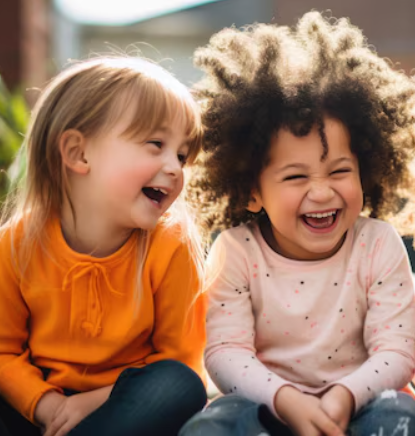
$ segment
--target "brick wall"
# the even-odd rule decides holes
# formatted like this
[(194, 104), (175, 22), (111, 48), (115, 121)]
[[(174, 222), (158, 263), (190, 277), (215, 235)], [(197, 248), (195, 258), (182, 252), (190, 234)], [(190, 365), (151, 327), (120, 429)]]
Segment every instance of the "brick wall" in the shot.
[(0, 0), (0, 73), (9, 88), (14, 88), (18, 86), (29, 87), (42, 86), (47, 78), (50, 34), (49, 29), (49, 0)]
[(16, 86), (20, 81), (21, 62), (20, 43), (21, 24), (20, 15), (20, 1), (18, 0), (11, 1), (5, 0), (0, 0), (0, 73), (8, 86)]

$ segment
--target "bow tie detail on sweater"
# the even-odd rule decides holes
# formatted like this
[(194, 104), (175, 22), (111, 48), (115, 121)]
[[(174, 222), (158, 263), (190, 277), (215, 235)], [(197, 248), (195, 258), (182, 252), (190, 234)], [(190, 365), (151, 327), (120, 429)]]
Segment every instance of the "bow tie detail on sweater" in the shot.
[(124, 295), (112, 287), (109, 279), (107, 270), (100, 263), (86, 262), (78, 262), (71, 267), (64, 278), (62, 288), (64, 292), (71, 292), (70, 330), (72, 334), (79, 327), (87, 337), (95, 337), (99, 336), (102, 330), (103, 307), (102, 300), (102, 295), (105, 290), (119, 296)]

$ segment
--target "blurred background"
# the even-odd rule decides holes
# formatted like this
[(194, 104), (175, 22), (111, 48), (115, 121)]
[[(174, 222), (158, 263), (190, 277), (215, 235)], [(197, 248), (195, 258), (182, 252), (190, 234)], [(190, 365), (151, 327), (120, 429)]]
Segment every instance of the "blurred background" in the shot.
[[(164, 64), (189, 86), (198, 79), (199, 73), (192, 66), (192, 54), (197, 47), (206, 44), (213, 33), (226, 26), (240, 26), (254, 22), (276, 22), (280, 24), (294, 24), (303, 13), (312, 9), (321, 11), (330, 10), (334, 17), (349, 17), (354, 24), (363, 29), (365, 35), (381, 56), (387, 57), (408, 72), (415, 67), (415, 0), (210, 0), (204, 1), (184, 0), (0, 0), (0, 73), (9, 89), (39, 87), (69, 60), (88, 57), (92, 53), (104, 53), (113, 48), (132, 53), (137, 48), (141, 49), (144, 55), (157, 60), (166, 59)], [(29, 94), (25, 98), (33, 99)]]
[(415, 66), (415, 0), (207, 0), (203, 1), (183, 0), (0, 0), (0, 170), (0, 196), (8, 187), (7, 170), (20, 145), (28, 119), (28, 110), (37, 98), (39, 88), (71, 59), (84, 59), (95, 53), (107, 53), (114, 50), (133, 54), (140, 50), (143, 55), (158, 61), (189, 86), (199, 80), (200, 74), (192, 65), (192, 54), (196, 48), (206, 44), (213, 33), (226, 26), (241, 26), (255, 22), (269, 22), (293, 25), (301, 15), (312, 9), (323, 11), (330, 10), (334, 18), (349, 17), (354, 24), (361, 28), (368, 39), (381, 56), (389, 58), (398, 68), (410, 73)]

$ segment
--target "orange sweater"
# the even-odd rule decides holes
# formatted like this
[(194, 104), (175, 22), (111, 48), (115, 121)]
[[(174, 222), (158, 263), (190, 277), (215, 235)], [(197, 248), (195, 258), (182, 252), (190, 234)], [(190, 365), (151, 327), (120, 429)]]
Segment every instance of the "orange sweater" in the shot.
[[(175, 359), (187, 364), (204, 379), (202, 356), (205, 343), (205, 298), (200, 297), (192, 304), (198, 291), (197, 275), (187, 247), (180, 239), (177, 228), (166, 228), (161, 225), (154, 231), (143, 273), (141, 299), (136, 298), (136, 256), (137, 235), (133, 235), (119, 251), (104, 259), (77, 253), (70, 249), (63, 238), (58, 220), (51, 222), (46, 229), (50, 241), (34, 248), (28, 265), (23, 274), (12, 259), (10, 230), (4, 229), (0, 241), (0, 394), (25, 417), (33, 422), (36, 404), (44, 393), (50, 390), (65, 388), (81, 391), (87, 391), (113, 384), (126, 367), (139, 367), (165, 359)], [(45, 381), (39, 368), (47, 368), (51, 371)], [(21, 230), (16, 233), (15, 242), (18, 247)]]

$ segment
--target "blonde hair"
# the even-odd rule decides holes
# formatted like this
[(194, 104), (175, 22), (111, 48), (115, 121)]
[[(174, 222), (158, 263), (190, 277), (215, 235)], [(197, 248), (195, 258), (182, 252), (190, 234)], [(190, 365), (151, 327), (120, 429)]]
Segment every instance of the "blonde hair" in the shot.
[[(19, 248), (19, 268), (28, 261), (34, 242), (43, 245), (42, 241), (48, 238), (44, 229), (51, 216), (60, 216), (64, 198), (68, 199), (75, 221), (76, 217), (71, 200), (66, 170), (61, 157), (58, 142), (63, 132), (69, 129), (76, 129), (88, 138), (111, 128), (122, 116), (124, 108), (134, 103), (135, 116), (125, 134), (140, 137), (151, 133), (178, 115), (184, 120), (190, 148), (187, 161), (193, 163), (201, 146), (202, 127), (198, 108), (187, 88), (160, 66), (147, 60), (125, 56), (95, 58), (73, 64), (50, 81), (41, 94), (34, 108), (27, 134), (21, 152), (27, 160), (26, 173), (18, 188), (9, 194), (2, 211), (1, 224), (11, 226), (13, 251), (13, 233), (19, 223), (23, 224), (24, 232)], [(192, 220), (189, 216), (183, 200), (180, 196), (169, 215), (164, 220), (166, 226), (180, 222), (183, 236), (189, 244), (199, 273), (202, 278), (203, 252)], [(138, 228), (139, 233), (137, 254), (138, 258), (137, 280), (139, 284), (149, 244), (150, 233)]]

